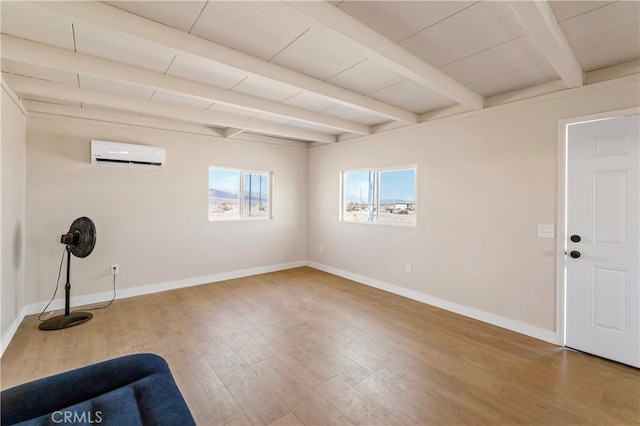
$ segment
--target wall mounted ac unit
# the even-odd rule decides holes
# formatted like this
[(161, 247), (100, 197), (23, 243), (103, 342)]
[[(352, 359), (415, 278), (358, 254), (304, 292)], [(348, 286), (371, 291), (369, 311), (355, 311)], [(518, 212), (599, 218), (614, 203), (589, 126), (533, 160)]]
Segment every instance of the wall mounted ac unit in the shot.
[(95, 140), (91, 140), (91, 164), (98, 164), (125, 165), (142, 167), (155, 168), (164, 166), (166, 162), (166, 149), (152, 146)]

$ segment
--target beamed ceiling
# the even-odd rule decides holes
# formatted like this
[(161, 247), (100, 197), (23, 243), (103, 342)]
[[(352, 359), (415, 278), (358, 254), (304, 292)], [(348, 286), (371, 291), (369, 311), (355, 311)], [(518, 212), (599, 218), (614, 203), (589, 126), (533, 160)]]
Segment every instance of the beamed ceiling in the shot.
[(640, 54), (640, 1), (301, 1), (295, 2), (201, 1), (44, 1), (4, 1), (0, 2), (2, 75), (4, 82), (19, 96), (29, 113), (42, 113), (181, 130), (227, 137), (281, 138), (314, 143), (331, 143), (542, 94), (569, 89), (615, 77), (637, 73)]

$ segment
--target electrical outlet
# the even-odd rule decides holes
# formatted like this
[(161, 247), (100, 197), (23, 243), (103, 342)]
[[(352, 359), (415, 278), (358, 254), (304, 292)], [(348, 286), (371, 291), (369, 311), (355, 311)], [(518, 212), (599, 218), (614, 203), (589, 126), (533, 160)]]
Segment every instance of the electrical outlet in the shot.
[(318, 248), (318, 252), (321, 253), (323, 252), (323, 245), (319, 245)]
[(411, 263), (406, 263), (405, 266), (405, 272), (407, 273), (411, 273), (412, 271), (412, 267)]
[(117, 264), (111, 264), (110, 270), (110, 274), (113, 275), (115, 275), (119, 273), (119, 265)]

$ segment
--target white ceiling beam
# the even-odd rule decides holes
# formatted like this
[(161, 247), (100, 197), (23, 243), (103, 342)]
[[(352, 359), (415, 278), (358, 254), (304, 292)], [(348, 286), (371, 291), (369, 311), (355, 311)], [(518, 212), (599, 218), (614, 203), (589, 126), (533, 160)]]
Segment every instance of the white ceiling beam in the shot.
[(562, 79), (567, 88), (581, 87), (584, 83), (584, 73), (569, 44), (547, 0), (537, 0), (535, 1), (511, 1), (509, 4), (529, 33), (532, 39)]
[(231, 138), (239, 134), (244, 132), (244, 129), (231, 128), (231, 127), (224, 131), (224, 137), (227, 138)]
[(372, 113), (393, 120), (414, 124), (418, 122), (417, 114), (313, 78), (212, 42), (96, 1), (68, 2), (36, 2), (39, 7), (44, 7), (89, 23), (107, 28), (173, 49), (175, 53), (192, 55), (237, 69), (249, 75), (267, 78), (293, 87), (300, 91), (320, 96), (335, 103), (362, 111)]
[(1, 35), (2, 49), (0, 53), (3, 58), (48, 68), (98, 77), (109, 80), (176, 94), (251, 111), (271, 116), (282, 117), (304, 123), (318, 125), (334, 130), (362, 135), (371, 134), (370, 126), (334, 117), (247, 95), (222, 89), (204, 84), (111, 61), (3, 34)]
[(280, 8), (288, 7), (295, 11), (298, 18), (313, 28), (331, 32), (340, 35), (343, 41), (375, 62), (434, 92), (465, 106), (471, 109), (484, 109), (484, 97), (470, 89), (433, 66), (427, 63), (413, 54), (341, 10), (327, 1), (290, 1)]
[(28, 116), (28, 111), (19, 97), (13, 90), (5, 81), (3, 77), (0, 80), (0, 86), (10, 98), (14, 103), (22, 112), (26, 116)]
[(80, 108), (66, 105), (54, 104), (46, 102), (27, 100), (22, 100), (30, 115), (38, 113), (63, 117), (70, 117), (111, 123), (115, 123), (148, 128), (169, 130), (184, 133), (190, 133), (203, 135), (224, 137), (224, 131), (221, 129), (198, 125), (178, 122), (157, 118), (146, 117), (119, 112), (109, 111), (97, 108)]
[(9, 74), (4, 74), (3, 77), (12, 89), (17, 93), (21, 95), (50, 98), (72, 102), (78, 102), (88, 105), (103, 107), (125, 111), (142, 113), (171, 119), (221, 127), (232, 127), (275, 136), (294, 139), (330, 143), (336, 142), (336, 136), (324, 133), (278, 124), (271, 123), (256, 119), (249, 119), (225, 113), (210, 111), (203, 111), (196, 108), (172, 105), (126, 96), (110, 94), (105, 92), (66, 85), (32, 78)]
[[(85, 119), (110, 123), (124, 124), (129, 126), (144, 127), (155, 129), (161, 129), (183, 133), (188, 133), (199, 135), (225, 137), (224, 130), (207, 126), (188, 123), (181, 123), (163, 119), (135, 115), (119, 112), (113, 112), (98, 108), (81, 108), (38, 101), (22, 100), (28, 111), (29, 116), (40, 114), (51, 116)], [(235, 140), (246, 142), (258, 142), (290, 147), (294, 147), (306, 150), (311, 145), (323, 146), (325, 143), (300, 141), (279, 138), (256, 134), (243, 133), (234, 136)]]

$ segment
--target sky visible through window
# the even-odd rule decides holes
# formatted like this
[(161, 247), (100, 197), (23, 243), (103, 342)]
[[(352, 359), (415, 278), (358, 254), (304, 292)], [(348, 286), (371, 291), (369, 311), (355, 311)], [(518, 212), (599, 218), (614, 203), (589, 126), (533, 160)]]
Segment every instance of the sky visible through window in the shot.
[(237, 203), (239, 192), (240, 172), (236, 170), (217, 169), (211, 168), (209, 172), (209, 186), (211, 194), (210, 195), (211, 198), (230, 199), (235, 199)]
[(371, 173), (376, 174), (372, 171), (364, 170), (366, 171), (358, 171), (345, 173), (345, 183), (346, 199), (348, 203), (368, 204), (369, 200), (369, 187), (370, 175)]
[(415, 169), (404, 169), (406, 170), (380, 171), (380, 182), (379, 186), (380, 190), (380, 204), (385, 204), (403, 202), (415, 202)]
[[(380, 172), (380, 180), (379, 184), (380, 196), (380, 203), (385, 204), (399, 202), (415, 202), (415, 169), (405, 169), (403, 170), (384, 171)], [(349, 203), (368, 204), (368, 200), (370, 179), (370, 173), (376, 174), (373, 171), (365, 170), (345, 173), (345, 181), (346, 201)]]

